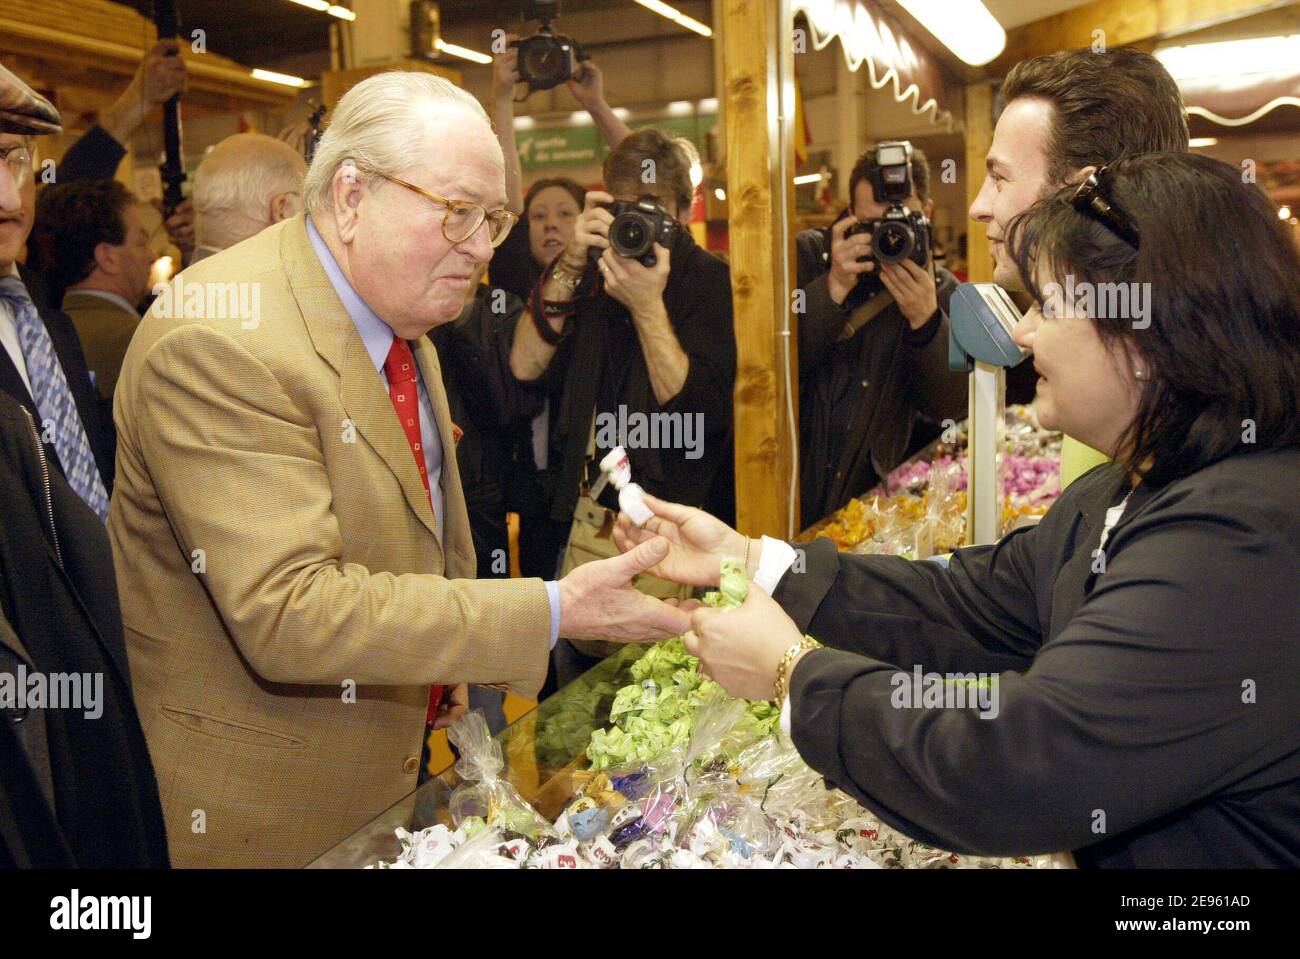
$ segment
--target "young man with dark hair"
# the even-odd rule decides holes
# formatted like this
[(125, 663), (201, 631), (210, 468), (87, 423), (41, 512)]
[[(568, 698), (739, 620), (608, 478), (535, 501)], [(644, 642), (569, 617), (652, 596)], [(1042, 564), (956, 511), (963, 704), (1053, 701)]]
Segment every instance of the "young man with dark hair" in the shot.
[(61, 308), (75, 324), (100, 402), (102, 422), (111, 428), (113, 392), (127, 347), (141, 318), (136, 306), (147, 297), (154, 254), (134, 196), (120, 183), (113, 180), (80, 180), (50, 186), (38, 196), (36, 222), (31, 245), (55, 303), (62, 299)]
[[(849, 177), (851, 206), (831, 228), (829, 248), (822, 230), (803, 231), (797, 239), (800, 287), (805, 300), (799, 322), (801, 520), (807, 527), (873, 486), (904, 458), (915, 420), (922, 413), (936, 422), (965, 415), (966, 376), (948, 370), (948, 324), (945, 308), (957, 281), (928, 256), (925, 268), (909, 259), (883, 265), (872, 258), (871, 232), (846, 234), (853, 225), (881, 218), (892, 204), (876, 196), (873, 180), (878, 171), (875, 145), (859, 157)], [(910, 195), (901, 202), (909, 211), (930, 217), (933, 210), (925, 152), (913, 147), (909, 165)]]
[[(1003, 106), (986, 159), (987, 174), (983, 185), (970, 208), (970, 218), (986, 224), (996, 283), (1010, 290), (1023, 290), (1023, 281), (1004, 244), (1009, 222), (1041, 198), (1069, 184), (1078, 183), (1100, 167), (1124, 155), (1166, 151), (1186, 152), (1189, 135), (1181, 97), (1175, 82), (1158, 59), (1140, 51), (1121, 47), (1099, 52), (1087, 48), (1054, 53), (1020, 62), (1007, 75), (1001, 91)], [(1067, 437), (1062, 452), (1062, 480), (1064, 484), (1105, 458)]]
[(987, 174), (982, 188), (969, 209), (971, 218), (986, 224), (995, 267), (995, 281), (1007, 289), (1023, 289), (1021, 278), (1002, 244), (1008, 223), (1040, 198), (1068, 184), (1077, 183), (1103, 165), (1125, 155), (1165, 151), (1186, 152), (1189, 134), (1182, 102), (1176, 83), (1157, 59), (1136, 49), (1120, 48), (1097, 52), (1087, 48), (1060, 52), (1020, 62), (1008, 73), (1001, 90), (1002, 109), (986, 159)]

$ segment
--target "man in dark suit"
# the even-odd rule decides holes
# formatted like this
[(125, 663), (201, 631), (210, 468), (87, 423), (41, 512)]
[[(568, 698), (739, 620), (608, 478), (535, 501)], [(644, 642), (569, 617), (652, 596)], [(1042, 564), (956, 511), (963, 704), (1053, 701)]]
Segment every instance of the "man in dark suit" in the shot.
[[(8, 385), (0, 395), (0, 654), (0, 867), (166, 867), (168, 855), (157, 785), (144, 736), (134, 708), (110, 546), (97, 509), (108, 504), (102, 488), (86, 481), (98, 478), (85, 436), (73, 436), (77, 405), (94, 413), (93, 397), (69, 398), (74, 371), (63, 372), (62, 356), (81, 357), (65, 318), (46, 325), (13, 267), (14, 249), (22, 244), (30, 223), (30, 136), (59, 131), (55, 109), (0, 66), (0, 257), (0, 368)], [(57, 447), (76, 489), (64, 478), (50, 447)], [(89, 388), (82, 360), (79, 385)], [(8, 396), (9, 385), (23, 396)]]
[(59, 130), (55, 108), (6, 70), (0, 75), (5, 97), (25, 102), (25, 115), (14, 109), (0, 110), (0, 155), (6, 169), (0, 172), (0, 296), (0, 390), (36, 414), (47, 455), (91, 508), (106, 521), (114, 464), (114, 443), (100, 419), (96, 398), (75, 328), (68, 316), (35, 303), (16, 262), (31, 230), (35, 208), (34, 136)]

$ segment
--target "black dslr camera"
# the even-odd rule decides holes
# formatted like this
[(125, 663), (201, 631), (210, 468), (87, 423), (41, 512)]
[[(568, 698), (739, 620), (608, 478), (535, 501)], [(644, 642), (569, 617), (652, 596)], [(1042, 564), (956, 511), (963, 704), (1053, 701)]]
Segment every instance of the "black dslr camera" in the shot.
[[(677, 221), (663, 209), (654, 197), (643, 197), (634, 203), (619, 201), (604, 205), (615, 216), (608, 232), (610, 245), (616, 255), (639, 260), (645, 266), (654, 267), (658, 261), (653, 247), (656, 242), (668, 248), (674, 239), (678, 225)], [(593, 248), (592, 252), (598, 256), (600, 251)]]
[(579, 71), (581, 62), (590, 59), (575, 40), (567, 36), (554, 34), (550, 21), (560, 13), (560, 0), (525, 0), (522, 17), (526, 20), (540, 20), (541, 24), (536, 35), (510, 43), (519, 49), (517, 67), (522, 82), (527, 84), (531, 93), (553, 88), (575, 76)]
[[(923, 214), (912, 212), (901, 203), (912, 193), (911, 171), (912, 149), (910, 141), (886, 141), (876, 145), (876, 165), (869, 175), (876, 201), (891, 204), (880, 220), (861, 221), (844, 231), (845, 238), (859, 234), (870, 234), (873, 252), (870, 256), (859, 258), (859, 262), (897, 263), (909, 258), (923, 268), (930, 255), (930, 223)], [(868, 277), (878, 280), (874, 272), (859, 274), (859, 282), (871, 282)]]

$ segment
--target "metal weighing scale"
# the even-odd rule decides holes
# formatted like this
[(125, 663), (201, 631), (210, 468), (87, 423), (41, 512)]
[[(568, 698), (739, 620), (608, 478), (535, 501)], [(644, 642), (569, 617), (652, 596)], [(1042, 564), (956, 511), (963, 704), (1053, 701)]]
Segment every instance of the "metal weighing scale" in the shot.
[(1022, 319), (1021, 313), (1002, 288), (992, 283), (966, 283), (958, 286), (952, 296), (948, 311), (950, 324), (949, 363), (951, 369), (969, 371), (966, 545), (991, 544), (999, 538), (1001, 498), (997, 472), (997, 455), (1002, 446), (1004, 430), (1005, 369), (1020, 363), (1030, 353), (1013, 342), (1012, 334)]

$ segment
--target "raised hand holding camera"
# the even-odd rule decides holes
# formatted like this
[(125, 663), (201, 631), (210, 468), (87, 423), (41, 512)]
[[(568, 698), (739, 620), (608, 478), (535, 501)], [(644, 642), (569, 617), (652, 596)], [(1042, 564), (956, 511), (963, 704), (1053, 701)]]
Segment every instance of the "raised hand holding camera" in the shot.
[(836, 222), (831, 229), (831, 265), (828, 277), (829, 294), (837, 304), (843, 303), (856, 286), (863, 274), (874, 271), (876, 265), (873, 260), (870, 234), (857, 229), (850, 235), (847, 231), (862, 223), (853, 216)]
[(614, 218), (606, 206), (614, 201), (614, 196), (602, 191), (587, 191), (584, 200), (584, 208), (576, 220), (572, 239), (562, 255), (562, 264), (569, 271), (580, 273), (586, 269), (589, 261), (609, 246), (609, 230)]
[(648, 266), (641, 260), (618, 255), (612, 247), (600, 255), (599, 263), (606, 292), (616, 300), (626, 306), (636, 323), (658, 312), (666, 319), (662, 299), (670, 270), (670, 254), (668, 248), (656, 243), (651, 252), (655, 262)]
[(939, 309), (933, 263), (928, 259), (924, 267), (917, 265), (911, 258), (900, 262), (883, 264), (879, 272), (882, 283), (893, 298), (911, 328), (915, 330), (925, 325)]
[(577, 41), (570, 37), (553, 32), (551, 21), (560, 14), (560, 3), (556, 0), (525, 0), (522, 13), (525, 20), (539, 20), (541, 24), (536, 35), (520, 40), (512, 40), (509, 45), (518, 51), (517, 67), (520, 81), (528, 85), (530, 93), (551, 89), (579, 74), (583, 64), (588, 58)]

